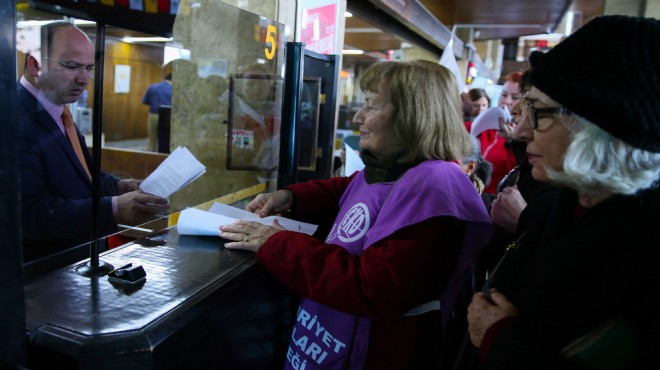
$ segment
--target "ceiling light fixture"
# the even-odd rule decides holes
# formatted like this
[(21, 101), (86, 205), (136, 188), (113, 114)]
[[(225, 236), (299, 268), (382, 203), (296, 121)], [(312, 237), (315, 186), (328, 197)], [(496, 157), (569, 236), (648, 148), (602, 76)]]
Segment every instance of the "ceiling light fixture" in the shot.
[(384, 32), (381, 29), (373, 27), (347, 27), (349, 28), (345, 28), (345, 33), (380, 33)]
[(342, 54), (347, 55), (360, 55), (364, 54), (364, 52), (363, 50), (355, 49), (344, 49), (343, 51), (342, 49)]
[(546, 25), (538, 24), (455, 24), (454, 27), (459, 28), (464, 28), (487, 29), (499, 29), (520, 28), (539, 28), (546, 27)]
[[(51, 20), (36, 20), (20, 21), (16, 22), (17, 29), (18, 28), (39, 27), (60, 20), (55, 19)], [(92, 21), (77, 19), (76, 18), (73, 22), (76, 26), (95, 25), (96, 23)]]
[(146, 42), (169, 42), (173, 41), (173, 38), (153, 37), (124, 37), (120, 40), (123, 42), (131, 43)]

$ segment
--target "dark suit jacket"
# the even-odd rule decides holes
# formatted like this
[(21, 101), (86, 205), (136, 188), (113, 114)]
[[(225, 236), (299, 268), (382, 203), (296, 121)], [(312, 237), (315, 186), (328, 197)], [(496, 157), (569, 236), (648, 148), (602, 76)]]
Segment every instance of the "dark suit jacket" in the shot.
[[(17, 82), (17, 90), (19, 129), (19, 152), (22, 216), (22, 227), (25, 261), (36, 259), (91, 240), (92, 204), (92, 186), (69, 141), (46, 110), (29, 91)], [(117, 193), (117, 178), (111, 175), (102, 173), (101, 223), (101, 234), (106, 235), (115, 231), (116, 225), (113, 218), (111, 196)], [(88, 166), (93, 162), (82, 135), (78, 132), (79, 137)]]

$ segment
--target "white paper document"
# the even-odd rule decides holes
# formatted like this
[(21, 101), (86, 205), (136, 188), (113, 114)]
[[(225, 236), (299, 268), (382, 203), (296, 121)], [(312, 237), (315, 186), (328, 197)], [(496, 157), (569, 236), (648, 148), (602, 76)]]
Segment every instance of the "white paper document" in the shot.
[(345, 156), (345, 176), (349, 176), (358, 171), (362, 170), (366, 166), (363, 162), (358, 153), (347, 144), (345, 144), (346, 155)]
[(492, 107), (483, 112), (477, 116), (472, 123), (470, 133), (471, 135), (476, 137), (484, 131), (489, 130), (499, 130), (499, 119), (501, 118), (510, 123), (512, 118), (509, 110), (507, 106), (505, 106), (504, 109), (497, 107)]
[(186, 186), (206, 172), (206, 167), (196, 159), (192, 153), (186, 147), (179, 147), (171, 153), (140, 185), (140, 189), (144, 191), (164, 198), (168, 198), (172, 194)]
[(297, 221), (277, 216), (270, 216), (262, 218), (253, 213), (231, 206), (216, 202), (208, 211), (191, 208), (181, 211), (177, 225), (177, 229), (180, 235), (192, 235), (219, 236), (219, 226), (230, 224), (238, 220), (245, 220), (254, 221), (266, 225), (272, 225), (274, 219), (277, 219), (280, 224), (288, 230), (300, 232), (311, 235), (316, 231), (317, 225)]
[(182, 211), (179, 216), (177, 226), (177, 230), (180, 235), (219, 236), (219, 227), (225, 225), (233, 223), (236, 219), (193, 208), (189, 208)]

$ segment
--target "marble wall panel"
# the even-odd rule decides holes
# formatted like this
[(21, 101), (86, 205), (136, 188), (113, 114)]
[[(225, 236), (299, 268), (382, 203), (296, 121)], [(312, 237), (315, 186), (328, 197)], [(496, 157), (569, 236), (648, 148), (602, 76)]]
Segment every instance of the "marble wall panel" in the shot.
[[(172, 82), (173, 86), (171, 124), (171, 149), (181, 146), (187, 147), (207, 168), (207, 173), (190, 185), (171, 197), (172, 212), (204, 202), (254, 185), (268, 178), (276, 178), (276, 172), (261, 170), (227, 170), (227, 152), (228, 114), (227, 91), (231, 75), (240, 71), (241, 67), (261, 59), (266, 61), (265, 68), (275, 74), (280, 73), (281, 66), (274, 61), (264, 58), (264, 49), (256, 40), (263, 37), (259, 25), (255, 23), (255, 14), (286, 25), (292, 30), (295, 18), (295, 0), (281, 1), (240, 1), (198, 0), (189, 8), (180, 10), (174, 25), (173, 42), (190, 51), (190, 61), (180, 60), (172, 62)], [(283, 44), (277, 55), (283, 60)]]

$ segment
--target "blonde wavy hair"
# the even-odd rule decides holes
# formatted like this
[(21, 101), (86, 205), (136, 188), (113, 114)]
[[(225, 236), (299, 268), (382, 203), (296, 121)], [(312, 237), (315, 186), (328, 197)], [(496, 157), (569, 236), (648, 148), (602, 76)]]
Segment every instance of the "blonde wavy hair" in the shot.
[(360, 79), (360, 86), (363, 91), (378, 91), (382, 84), (389, 85), (391, 102), (395, 109), (393, 120), (394, 134), (398, 143), (402, 146), (403, 155), (398, 161), (404, 163), (419, 161), (424, 159), (455, 160), (462, 158), (470, 152), (471, 144), (469, 135), (463, 123), (461, 102), (455, 77), (447, 68), (429, 61), (418, 60), (399, 62), (379, 62), (369, 67)]

